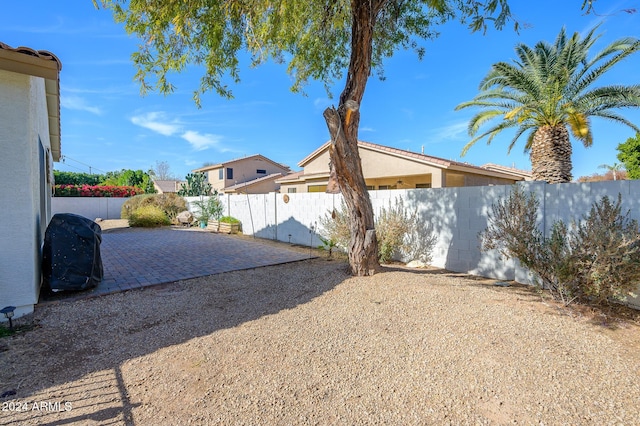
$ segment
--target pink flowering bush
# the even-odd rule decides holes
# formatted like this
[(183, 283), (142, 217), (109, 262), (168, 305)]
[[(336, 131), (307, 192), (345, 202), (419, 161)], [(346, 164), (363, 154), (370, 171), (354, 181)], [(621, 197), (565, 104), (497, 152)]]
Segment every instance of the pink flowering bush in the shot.
[(116, 197), (120, 198), (125, 197), (130, 197), (144, 193), (143, 189), (131, 186), (96, 185), (93, 186), (84, 184), (85, 185), (73, 185), (67, 184), (65, 185), (55, 185), (55, 190), (54, 195), (57, 197)]

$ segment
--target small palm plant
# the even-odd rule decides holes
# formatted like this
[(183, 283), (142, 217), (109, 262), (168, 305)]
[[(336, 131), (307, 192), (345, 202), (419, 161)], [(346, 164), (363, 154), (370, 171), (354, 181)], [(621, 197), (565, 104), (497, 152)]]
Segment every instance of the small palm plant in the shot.
[(619, 163), (614, 163), (613, 165), (603, 164), (598, 167), (612, 172), (614, 182), (616, 179), (617, 181), (618, 173), (624, 170), (624, 165)]
[[(640, 49), (640, 40), (629, 37), (616, 40), (590, 58), (586, 56), (599, 37), (594, 35), (596, 26), (582, 40), (577, 32), (569, 39), (563, 27), (553, 45), (546, 42), (539, 42), (532, 48), (523, 44), (516, 45), (517, 60), (512, 63), (500, 62), (493, 65), (490, 71), (480, 84), (480, 92), (473, 100), (459, 104), (455, 110), (471, 107), (481, 107), (480, 111), (470, 121), (468, 130), (473, 139), (462, 149), (462, 156), (479, 140), (486, 137), (488, 144), (505, 129), (513, 128), (518, 129), (508, 149), (512, 149), (518, 139), (526, 132), (530, 132), (525, 145), (525, 152), (530, 152), (533, 179), (553, 183), (569, 182), (572, 178), (571, 146), (570, 133), (587, 148), (593, 144), (590, 117), (599, 117), (629, 126), (636, 131), (640, 129), (615, 111), (620, 108), (640, 107), (640, 85), (612, 85), (593, 88), (594, 83), (616, 64)], [(499, 121), (477, 136), (481, 126), (495, 119)]]

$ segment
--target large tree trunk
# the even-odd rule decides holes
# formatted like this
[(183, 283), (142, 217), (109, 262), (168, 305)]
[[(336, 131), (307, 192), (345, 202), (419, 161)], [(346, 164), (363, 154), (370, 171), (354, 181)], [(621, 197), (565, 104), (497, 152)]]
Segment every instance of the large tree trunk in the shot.
[(377, 243), (375, 232), (373, 211), (363, 175), (358, 148), (358, 131), (360, 115), (359, 108), (371, 70), (372, 46), (376, 12), (384, 1), (358, 0), (351, 0), (353, 21), (352, 26), (351, 55), (345, 88), (340, 97), (338, 109), (330, 107), (323, 112), (331, 136), (332, 144), (330, 151), (331, 165), (348, 210), (351, 235), (349, 251), (349, 259), (353, 275), (360, 276), (373, 275), (379, 268)]
[(531, 148), (530, 158), (532, 165), (532, 176), (535, 181), (545, 181), (548, 183), (561, 183), (570, 182), (572, 178), (572, 159), (571, 161), (572, 148), (567, 129), (563, 125), (553, 127), (551, 126), (542, 126), (536, 130)]

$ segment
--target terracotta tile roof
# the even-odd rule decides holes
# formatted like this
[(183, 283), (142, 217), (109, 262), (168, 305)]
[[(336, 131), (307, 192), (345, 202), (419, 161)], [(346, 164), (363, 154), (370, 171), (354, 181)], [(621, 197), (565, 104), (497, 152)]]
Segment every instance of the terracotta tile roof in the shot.
[(288, 174), (283, 177), (278, 179), (278, 182), (285, 182), (304, 181), (315, 178), (325, 178), (329, 177), (329, 171), (316, 173), (309, 173), (305, 174), (304, 171), (299, 171), (292, 173)]
[(282, 176), (282, 173), (276, 173), (254, 179), (249, 181), (243, 182), (224, 188), (224, 192), (235, 191), (263, 182), (276, 179)]
[(26, 47), (20, 47), (14, 48), (4, 43), (0, 42), (0, 69), (3, 70), (44, 78), (49, 118), (49, 126), (51, 150), (54, 161), (59, 161), (61, 156), (60, 123), (60, 85), (59, 74), (62, 68), (62, 64), (58, 57), (49, 51), (43, 50), (36, 50)]
[(58, 57), (52, 53), (48, 51), (44, 50), (35, 50), (31, 48), (22, 46), (14, 48), (0, 41), (0, 50), (10, 51), (27, 55), (32, 56), (36, 58), (46, 60), (50, 60), (56, 62), (57, 71), (60, 71), (62, 68), (62, 64)]
[(489, 170), (493, 170), (515, 174), (520, 175), (528, 180), (532, 178), (531, 172), (524, 170), (518, 169), (514, 167), (505, 166), (491, 163), (488, 163), (481, 166), (481, 168)]

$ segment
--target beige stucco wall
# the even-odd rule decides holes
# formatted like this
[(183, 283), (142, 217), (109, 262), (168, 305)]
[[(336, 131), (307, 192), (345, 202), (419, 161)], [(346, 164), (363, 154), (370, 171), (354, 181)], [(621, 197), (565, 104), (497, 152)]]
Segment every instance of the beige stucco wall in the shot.
[(510, 179), (506, 179), (456, 171), (445, 171), (445, 187), (474, 186), (501, 185), (506, 185), (515, 183), (515, 180)]
[[(213, 169), (207, 172), (208, 181), (212, 186), (212, 188), (220, 192), (226, 187), (263, 177), (271, 174), (280, 173), (286, 174), (288, 170), (284, 167), (280, 167), (272, 163), (261, 158), (249, 158), (236, 161), (225, 165), (223, 176), (223, 180), (219, 179), (219, 172), (220, 168)], [(227, 179), (227, 168), (233, 168), (233, 179)], [(259, 174), (256, 172), (258, 169), (265, 170), (266, 174)], [(273, 191), (277, 188), (272, 183), (270, 191)]]
[[(2, 150), (0, 157), (0, 202), (2, 206), (3, 218), (0, 224), (0, 254), (0, 307), (11, 305), (18, 307), (16, 317), (33, 311), (33, 305), (38, 301), (40, 287), (40, 277), (41, 247), (48, 222), (50, 218), (50, 191), (41, 192), (40, 188), (43, 177), (40, 170), (39, 151), (40, 141), (45, 149), (50, 147), (44, 79), (0, 70), (0, 146)], [(41, 197), (45, 199), (41, 209)]]

